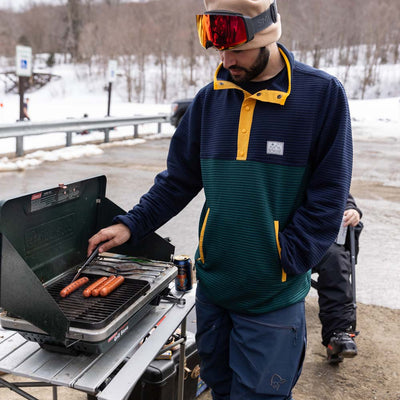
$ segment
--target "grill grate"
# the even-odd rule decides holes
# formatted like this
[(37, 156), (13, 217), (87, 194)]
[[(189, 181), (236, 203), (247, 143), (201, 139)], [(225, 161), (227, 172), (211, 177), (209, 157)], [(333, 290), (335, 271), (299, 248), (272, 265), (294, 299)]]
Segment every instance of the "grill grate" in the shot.
[(89, 282), (68, 296), (63, 299), (59, 294), (62, 289), (70, 283), (75, 274), (71, 274), (56, 282), (50, 285), (46, 288), (70, 322), (72, 326), (80, 328), (98, 329), (104, 327), (113, 319), (119, 315), (139, 298), (144, 295), (150, 289), (150, 285), (147, 281), (127, 278), (122, 285), (109, 295), (105, 297), (92, 297), (86, 298), (82, 295), (84, 289), (101, 277), (100, 275), (88, 275), (82, 274), (81, 277), (86, 276), (89, 278)]

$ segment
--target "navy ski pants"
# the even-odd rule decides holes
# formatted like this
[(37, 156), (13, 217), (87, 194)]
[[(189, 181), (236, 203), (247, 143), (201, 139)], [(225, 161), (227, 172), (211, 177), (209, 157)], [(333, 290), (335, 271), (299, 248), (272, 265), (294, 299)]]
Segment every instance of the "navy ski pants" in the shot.
[(291, 392), (301, 372), (306, 346), (306, 333), (305, 310), (304, 302), (300, 302), (283, 309), (259, 315), (240, 314), (228, 311), (211, 303), (201, 290), (201, 282), (198, 282), (196, 296), (196, 310), (197, 328), (196, 339), (198, 351), (201, 359), (201, 378), (212, 389), (213, 400), (292, 400)]

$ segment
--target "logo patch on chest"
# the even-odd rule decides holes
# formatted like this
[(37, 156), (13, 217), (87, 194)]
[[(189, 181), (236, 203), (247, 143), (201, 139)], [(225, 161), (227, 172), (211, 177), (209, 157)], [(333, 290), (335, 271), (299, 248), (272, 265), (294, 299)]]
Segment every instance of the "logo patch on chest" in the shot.
[(284, 152), (284, 142), (268, 141), (267, 142), (266, 149), (266, 153), (269, 154), (278, 155), (283, 156)]

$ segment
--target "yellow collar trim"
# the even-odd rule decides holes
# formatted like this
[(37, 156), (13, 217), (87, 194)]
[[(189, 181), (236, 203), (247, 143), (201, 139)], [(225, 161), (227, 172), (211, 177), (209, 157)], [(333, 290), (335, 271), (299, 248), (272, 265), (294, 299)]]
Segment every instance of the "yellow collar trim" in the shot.
[(273, 103), (277, 104), (284, 105), (287, 99), (291, 92), (291, 66), (289, 61), (286, 55), (280, 47), (279, 50), (285, 62), (288, 75), (288, 89), (286, 92), (273, 90), (269, 90), (265, 89), (258, 92), (252, 95), (234, 83), (229, 81), (223, 80), (218, 80), (218, 74), (222, 67), (222, 63), (218, 66), (214, 75), (214, 90), (231, 89), (237, 89), (243, 92), (246, 98), (253, 98), (260, 101)]

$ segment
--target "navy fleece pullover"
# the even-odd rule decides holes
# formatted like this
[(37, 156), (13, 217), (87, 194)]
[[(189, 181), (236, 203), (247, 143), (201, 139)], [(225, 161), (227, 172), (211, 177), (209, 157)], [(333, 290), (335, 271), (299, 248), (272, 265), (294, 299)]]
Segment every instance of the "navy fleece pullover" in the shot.
[(346, 95), (340, 81), (326, 73), (297, 62), (283, 46), (278, 45), (286, 65), (285, 69), (270, 81), (240, 87), (230, 80), (229, 72), (219, 65), (213, 82), (200, 90), (178, 127), (171, 141), (166, 170), (156, 177), (154, 186), (126, 216), (118, 216), (115, 220), (126, 224), (137, 239), (158, 228), (184, 208), (203, 187), (206, 198), (199, 224), (199, 245), (195, 259), (198, 279), (207, 296), (218, 305), (237, 312), (250, 313), (263, 313), (288, 306), (304, 299), (310, 289), (310, 271), (319, 261), (334, 240), (338, 232), (350, 186), (352, 165), (352, 144), (350, 118)]

